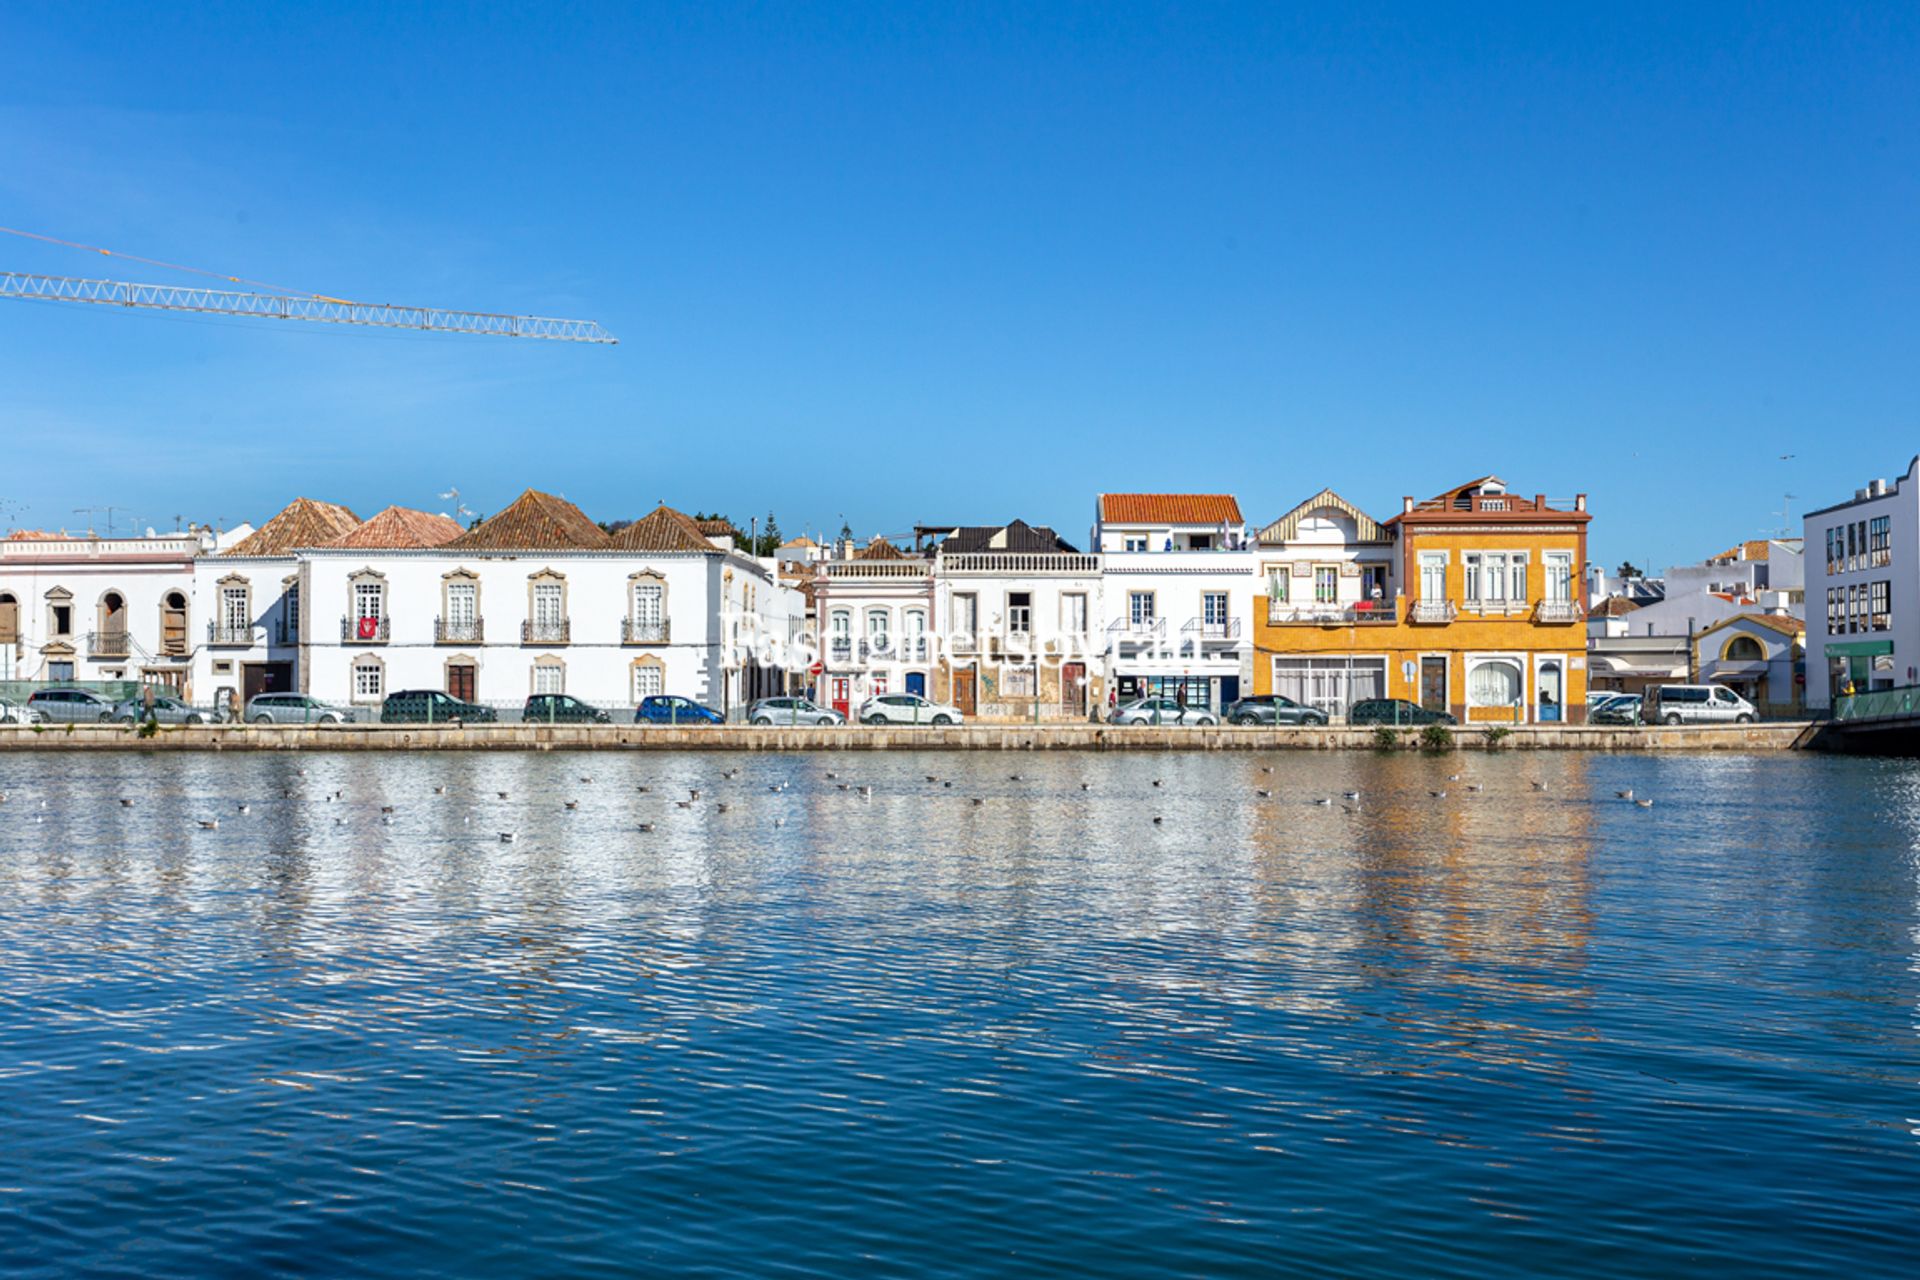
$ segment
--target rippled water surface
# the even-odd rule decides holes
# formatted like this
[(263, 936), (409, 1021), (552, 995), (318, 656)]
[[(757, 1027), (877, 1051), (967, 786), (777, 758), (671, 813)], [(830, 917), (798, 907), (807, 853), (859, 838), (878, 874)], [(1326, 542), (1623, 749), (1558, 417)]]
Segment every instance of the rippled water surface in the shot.
[(0, 756), (0, 1272), (10, 1276), (284, 1274), (961, 1276), (1017, 1274), (1409, 1276), (1911, 1274), (1920, 1216), (1916, 921), (1920, 770), (1903, 763), (1787, 757), (892, 754), (819, 755)]

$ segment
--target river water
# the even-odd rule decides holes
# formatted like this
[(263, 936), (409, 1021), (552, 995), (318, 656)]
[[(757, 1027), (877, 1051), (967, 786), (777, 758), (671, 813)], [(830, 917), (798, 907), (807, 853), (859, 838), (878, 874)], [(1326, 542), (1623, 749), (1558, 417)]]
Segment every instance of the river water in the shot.
[(1231, 754), (40, 755), (0, 755), (0, 1274), (9, 1275), (805, 1276), (1158, 1275), (1492, 1276), (1909, 1275), (1920, 1225), (1919, 769), (1910, 763), (1798, 756)]

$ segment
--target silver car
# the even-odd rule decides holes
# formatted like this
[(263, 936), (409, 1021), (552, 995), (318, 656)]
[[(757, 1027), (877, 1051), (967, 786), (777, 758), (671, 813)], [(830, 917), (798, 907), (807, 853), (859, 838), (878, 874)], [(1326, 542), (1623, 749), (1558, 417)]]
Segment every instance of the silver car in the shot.
[(857, 714), (862, 723), (870, 725), (890, 724), (948, 726), (961, 724), (965, 718), (958, 709), (949, 705), (936, 703), (920, 695), (907, 693), (890, 693), (871, 697), (861, 704)]
[(27, 706), (29, 711), (41, 714), (49, 723), (88, 723), (111, 722), (114, 705), (105, 697), (87, 690), (72, 688), (39, 689), (30, 696)]
[(0, 699), (0, 724), (24, 725), (48, 722), (46, 714), (38, 709), (5, 699)]
[(1169, 697), (1150, 697), (1117, 704), (1111, 722), (1117, 725), (1171, 725), (1208, 726), (1220, 724), (1218, 715), (1207, 708), (1187, 706)]
[(111, 718), (120, 723), (130, 725), (145, 722), (150, 719), (161, 724), (178, 725), (183, 724), (194, 725), (207, 723), (212, 717), (211, 713), (203, 712), (171, 695), (155, 695), (149, 709), (144, 697), (126, 698), (112, 707)]
[(761, 700), (753, 704), (748, 715), (749, 722), (756, 725), (837, 725), (845, 723), (845, 717), (832, 709), (820, 707), (804, 697), (776, 697)]
[(304, 694), (289, 692), (272, 692), (255, 695), (247, 704), (242, 718), (249, 724), (339, 724), (349, 722), (353, 717), (349, 711), (328, 704)]

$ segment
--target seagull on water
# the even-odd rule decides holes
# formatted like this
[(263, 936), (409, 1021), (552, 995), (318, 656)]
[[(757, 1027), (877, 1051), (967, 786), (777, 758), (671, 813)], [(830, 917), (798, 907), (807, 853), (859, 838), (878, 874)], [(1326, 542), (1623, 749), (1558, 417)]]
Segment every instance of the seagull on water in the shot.
[(1638, 798), (1633, 801), (1638, 807), (1645, 808), (1649, 808), (1653, 807), (1654, 803), (1653, 799), (1649, 798)]
[(637, 828), (639, 832), (646, 833), (653, 831), (653, 824), (649, 822), (640, 822)]
[[(121, 798), (119, 802), (120, 806), (124, 808), (132, 808), (134, 801), (130, 798)], [(4, 802), (4, 795), (0, 793), (0, 802)]]
[(216, 817), (215, 819), (202, 819), (198, 821), (199, 827), (204, 830), (216, 830), (219, 826), (219, 821)]
[(578, 800), (567, 800), (563, 802), (564, 808), (569, 811), (577, 810), (579, 805)]
[(1270, 798), (1272, 794), (1271, 790), (1262, 788), (1256, 788), (1255, 795), (1261, 798)]
[(1357, 790), (1350, 790), (1342, 793), (1344, 798), (1348, 800), (1359, 800), (1362, 794)]
[(1446, 798), (1447, 792), (1443, 789), (1441, 790), (1429, 790), (1428, 795), (1433, 798)]
[(1632, 788), (1615, 791), (1616, 798), (1631, 800), (1635, 798), (1634, 792)]
[(498, 832), (498, 838), (501, 843), (513, 843), (516, 839), (516, 834), (512, 832)]
[(237, 812), (241, 814), (245, 814), (250, 812), (250, 804), (243, 802), (239, 802), (236, 807)]

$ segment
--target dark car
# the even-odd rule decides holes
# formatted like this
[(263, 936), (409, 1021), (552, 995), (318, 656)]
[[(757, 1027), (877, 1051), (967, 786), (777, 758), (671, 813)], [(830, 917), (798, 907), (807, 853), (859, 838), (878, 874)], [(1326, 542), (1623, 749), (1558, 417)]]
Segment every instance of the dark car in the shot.
[(537, 694), (528, 697), (523, 710), (523, 720), (527, 722), (550, 723), (611, 723), (610, 713), (569, 695), (559, 694)]
[(387, 696), (383, 703), (380, 716), (381, 723), (414, 723), (431, 724), (460, 722), (474, 723), (497, 721), (497, 714), (492, 708), (457, 699), (439, 690), (398, 691)]
[(1450, 713), (1428, 709), (1406, 699), (1366, 699), (1354, 702), (1347, 713), (1348, 724), (1398, 725), (1457, 724), (1457, 718)]
[(76, 723), (107, 722), (112, 719), (113, 703), (99, 694), (78, 688), (39, 689), (30, 695), (27, 705), (29, 711), (38, 712), (52, 723)]
[(636, 709), (634, 723), (680, 725), (724, 724), (724, 716), (719, 712), (685, 697), (674, 695), (658, 695), (645, 697)]
[(1238, 699), (1227, 706), (1225, 714), (1229, 723), (1240, 725), (1272, 724), (1281, 725), (1326, 725), (1329, 721), (1328, 715), (1319, 709), (1301, 704), (1282, 695), (1256, 695)]
[(1594, 704), (1588, 711), (1588, 724), (1628, 726), (1641, 723), (1642, 701), (1638, 695), (1618, 695)]

